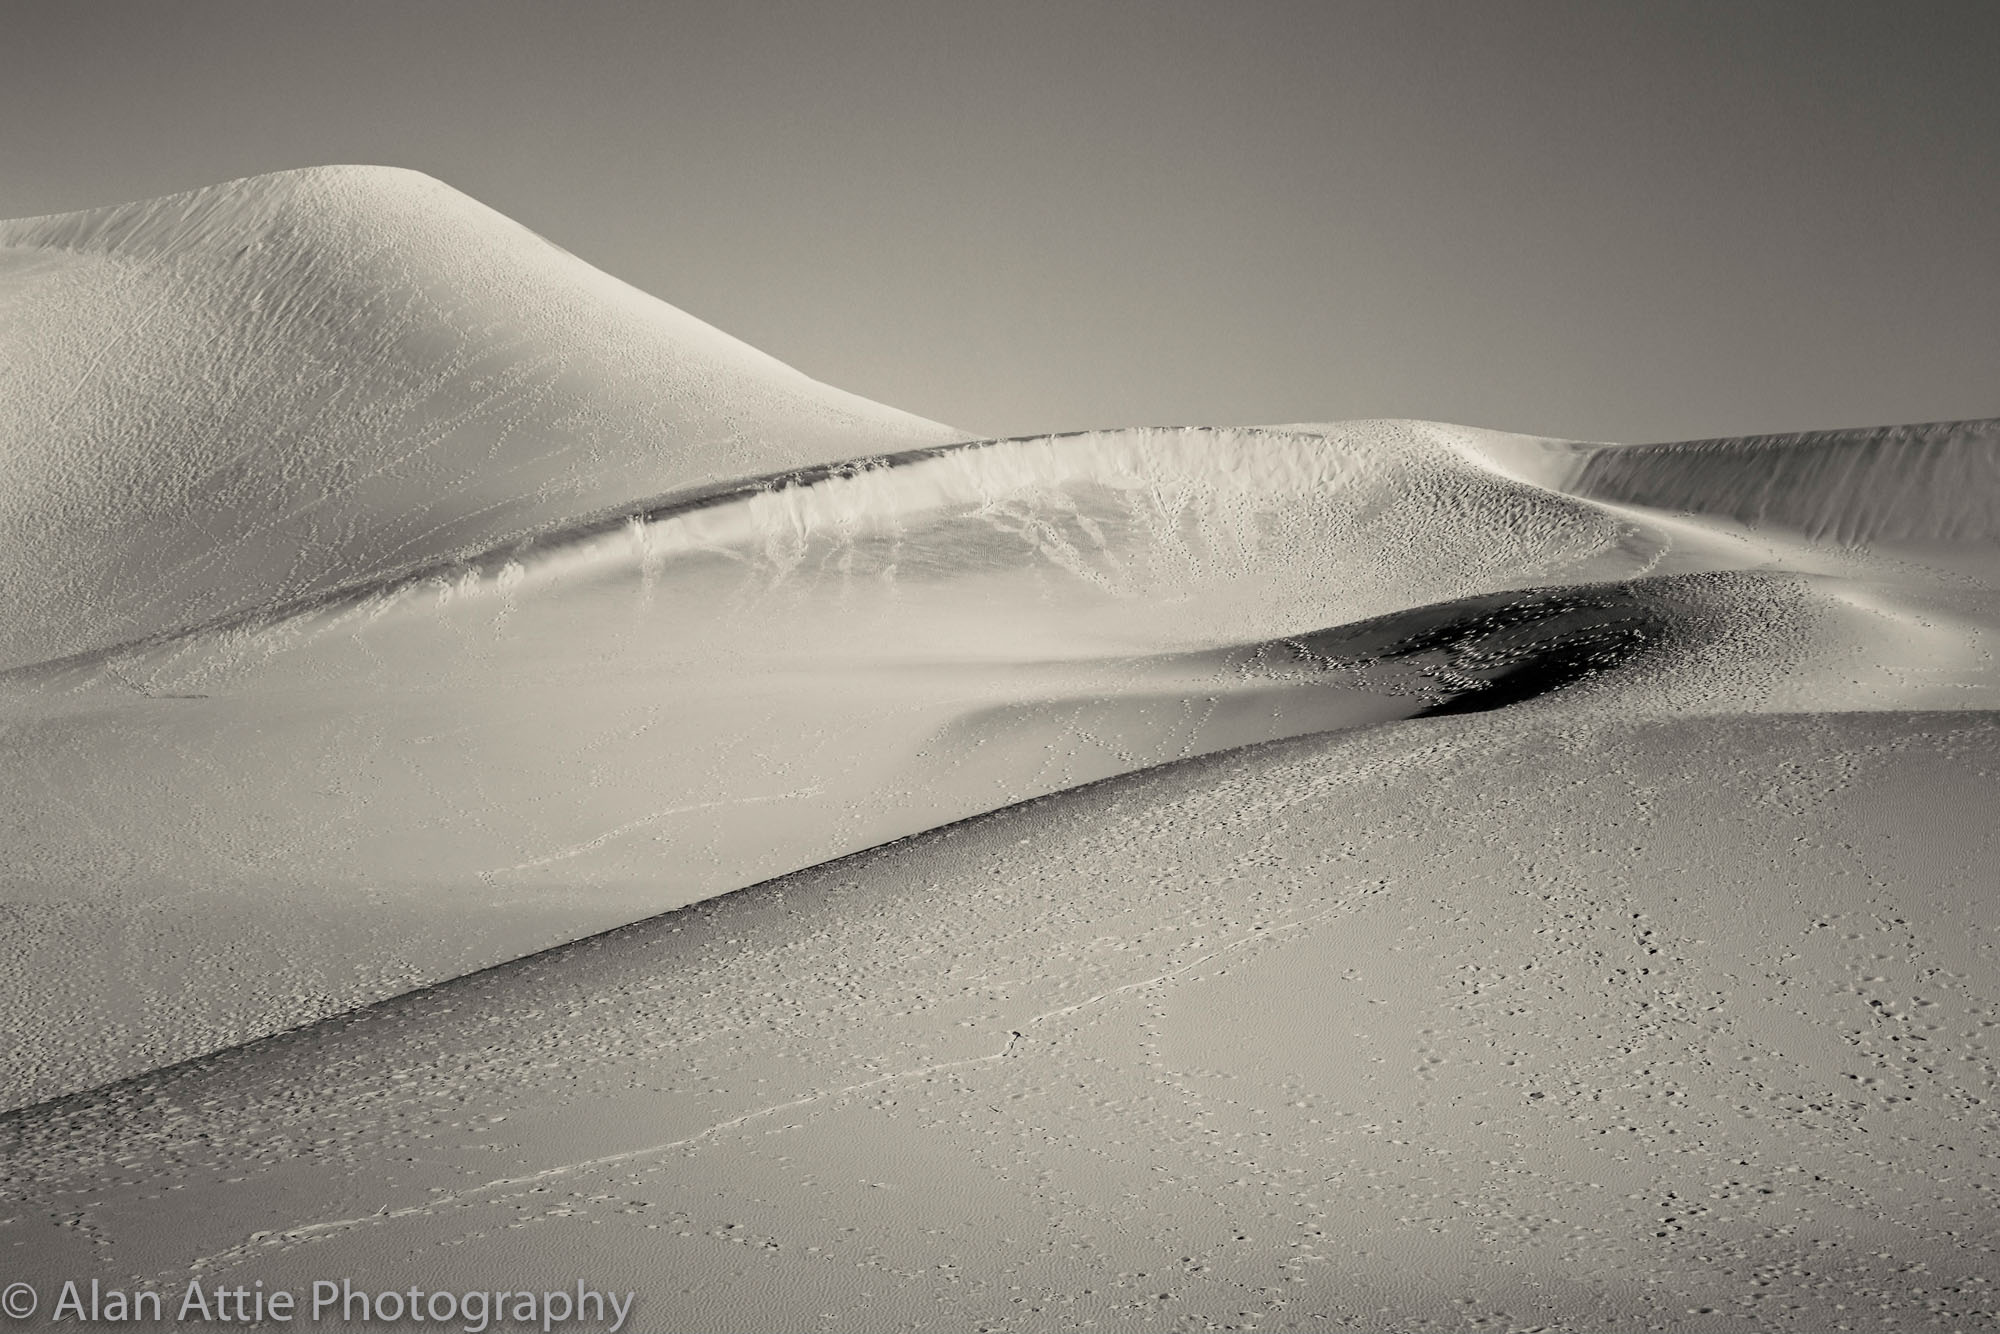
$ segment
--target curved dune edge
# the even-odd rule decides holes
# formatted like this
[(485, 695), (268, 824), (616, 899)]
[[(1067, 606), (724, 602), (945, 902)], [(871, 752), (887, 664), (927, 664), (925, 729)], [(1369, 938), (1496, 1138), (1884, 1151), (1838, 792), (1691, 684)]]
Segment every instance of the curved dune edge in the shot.
[(1488, 433), (1468, 438), (1468, 452), (1508, 476), (1583, 499), (1683, 513), (1709, 521), (1786, 533), (1817, 543), (1856, 546), (1901, 542), (1987, 543), (2000, 532), (2000, 421), (1991, 418), (1646, 444), (1603, 444)]
[(156, 200), (0, 225), (0, 467), (0, 665), (22, 665), (281, 605), (518, 539), (634, 498), (780, 468), (963, 438), (963, 433), (816, 382), (738, 340), (576, 259), (498, 213), (425, 175), (383, 167), (326, 167), (255, 177)]
[(1991, 788), (2000, 758), (2000, 421), (1631, 446), (1555, 441), (1421, 421), (1144, 429), (986, 442), (816, 383), (419, 173), (336, 166), (0, 228), (0, 1030), (13, 1040), (0, 1089), (0, 1255), (6, 1280), (285, 1285), (344, 1271), (375, 1287), (631, 1287), (641, 1328), (1741, 1328), (1962, 1328), (1994, 1322), (1996, 1019)]
[(32, 1040), (9, 1066), (8, 1101), (20, 1105), (279, 1031), (444, 978), (1045, 792), (1232, 746), (1510, 702), (1611, 669), (1664, 713), (1992, 707), (1992, 597), (1962, 575), (1767, 530), (1566, 497), (1513, 457), (1556, 445), (1430, 423), (1349, 423), (1307, 428), (1111, 432), (943, 447), (760, 478), (587, 519), (542, 541), (250, 618), (6, 674), (5, 719), (17, 758), (3, 810), (24, 836), (6, 873), (16, 963), (0, 992), (0, 1015)]
[[(848, 796), (795, 775), (766, 803), (753, 796), (697, 801), (525, 858), (476, 839), (481, 865), (439, 899), (424, 880), (401, 894), (324, 864), (276, 895), (268, 877), (231, 888), (198, 860), (186, 890), (155, 883), (149, 898), (31, 898), (14, 912), (15, 963), (4, 993), (10, 1031), (34, 1037), (8, 1065), (15, 1106), (260, 1037), (635, 918), (660, 901), (686, 902), (732, 891), (765, 867), (781, 872), (1033, 796), (1160, 763), (1279, 738), (1372, 727), (1396, 720), (1511, 707), (1553, 691), (1672, 691), (1687, 656), (1721, 652), (1751, 672), (1798, 597), (1788, 581), (1677, 576), (1628, 583), (1514, 591), (1421, 608), (1267, 642), (1125, 660), (1103, 668), (1094, 688), (1070, 672), (1027, 691), (981, 692), (919, 717), (920, 750), (892, 752), (882, 804), (864, 824), (853, 820)], [(733, 859), (688, 869), (666, 860), (741, 811)], [(309, 751), (266, 708), (252, 707), (245, 720), (278, 753)], [(191, 756), (214, 715), (161, 742), (163, 755)], [(862, 713), (853, 726), (880, 748), (889, 716)], [(159, 718), (197, 700), (165, 694), (144, 701)], [(236, 755), (251, 732), (221, 730), (212, 746)], [(223, 828), (255, 828), (256, 812), (234, 809)], [(297, 800), (282, 786), (265, 804), (280, 813)], [(186, 770), (184, 802), (207, 800)], [(907, 693), (887, 699), (887, 709), (909, 714)], [(783, 828), (768, 824), (769, 808), (784, 812)], [(59, 726), (56, 738), (93, 734)], [(1692, 689), (1715, 689), (1700, 671)]]
[(1588, 499), (1683, 511), (1745, 526), (1794, 532), (1811, 541), (1851, 546), (1911, 543), (1990, 543), (2000, 536), (2000, 420), (1987, 419), (1600, 449), (1579, 457), (1575, 473), (1563, 479), (1562, 490)]
[(1434, 454), (1553, 499), (1677, 522), (1688, 569), (1790, 564), (1802, 572), (1829, 573), (1822, 553), (1838, 549), (1957, 548), (1981, 554), (2000, 523), (2000, 418), (1652, 445), (1599, 445), (1414, 421), (1323, 423), (1241, 428), (1147, 428), (969, 440), (836, 460), (688, 488), (558, 520), (488, 545), (334, 583), (309, 595), (267, 598), (263, 606), (1, 671), (0, 678), (33, 679), (210, 635), (253, 633), (309, 614), (378, 614), (381, 603), (414, 593), (517, 597), (590, 566), (657, 569), (676, 558), (731, 547), (774, 547), (890, 530), (898, 523), (952, 509), (966, 510), (1080, 481), (1115, 490), (1218, 483), (1254, 505), (1288, 493), (1367, 484), (1366, 470), (1379, 459), (1354, 446), (1372, 434), (1400, 433)]
[(998, 812), (264, 1042), (0, 1120), (17, 1217), (0, 1227), (30, 1278), (87, 1269), (126, 1282), (303, 1285), (326, 1272), (380, 1277), (375, 1287), (630, 1287), (646, 1328), (1073, 1327), (1087, 1318), (1147, 1329), (1202, 1323), (1418, 1329), (1463, 1316), (1552, 1329), (1966, 1328), (1990, 1319), (1993, 1144), (1994, 906), (1980, 890), (1997, 846), (1984, 812), (2000, 741), (1994, 713), (1648, 718), (1551, 699), (1543, 705), (1255, 748), (1134, 775)]

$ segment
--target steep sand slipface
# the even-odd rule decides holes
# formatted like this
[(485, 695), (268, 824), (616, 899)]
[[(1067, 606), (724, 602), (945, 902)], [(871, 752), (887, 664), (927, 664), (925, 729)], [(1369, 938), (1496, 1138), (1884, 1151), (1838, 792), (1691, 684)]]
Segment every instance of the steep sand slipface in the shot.
[(1877, 548), (1932, 542), (1990, 546), (2000, 539), (2000, 422), (1988, 420), (1775, 435), (1661, 445), (1575, 448), (1554, 484), (1560, 490), (1589, 499), (1675, 510), (1761, 529), (1793, 532), (1813, 542)]
[[(1660, 531), (1667, 544), (1704, 551), (1710, 567), (1807, 575), (1837, 624), (1819, 644), (1865, 673), (1871, 670), (1896, 683), (1871, 700), (1835, 684), (1856, 707), (1993, 707), (1993, 631), (2000, 602), (2000, 420), (1975, 420), (1646, 445), (1602, 445), (1480, 433), (1467, 437), (1467, 451), (1507, 477), (1583, 501), (1641, 529)], [(1773, 679), (1765, 707), (1798, 712), (1823, 707), (1840, 672), (1826, 662), (1808, 681), (1787, 673)]]

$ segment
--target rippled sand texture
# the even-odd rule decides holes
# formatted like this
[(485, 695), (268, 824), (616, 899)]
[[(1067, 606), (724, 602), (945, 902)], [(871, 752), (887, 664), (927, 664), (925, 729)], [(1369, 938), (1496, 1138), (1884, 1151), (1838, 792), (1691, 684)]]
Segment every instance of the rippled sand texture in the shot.
[(0, 225), (0, 644), (6, 1067), (0, 1269), (34, 1281), (237, 1282), (636, 1288), (639, 1328), (1969, 1328), (1993, 1321), (1996, 967), (1993, 899), (2000, 428), (1984, 422), (1657, 446), (1588, 446), (1422, 422), (1121, 431), (982, 442), (812, 383), (419, 175), (325, 168), (94, 213)]

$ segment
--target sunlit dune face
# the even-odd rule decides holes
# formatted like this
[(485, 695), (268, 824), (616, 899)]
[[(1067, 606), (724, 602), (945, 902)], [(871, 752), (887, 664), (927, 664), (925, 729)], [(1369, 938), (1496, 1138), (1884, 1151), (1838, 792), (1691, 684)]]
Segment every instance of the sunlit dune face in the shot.
[(1862, 1310), (1962, 1329), (1988, 1317), (1995, 1097), (1991, 792), (2000, 596), (1992, 422), (1625, 448), (1410, 421), (1110, 430), (984, 441), (827, 388), (598, 272), (425, 176), (323, 168), (78, 215), (0, 224), (0, 922), (5, 1166), (0, 1279), (125, 1272), (299, 1289), (339, 1271), (386, 1291), (418, 1255), (461, 1291), (569, 1284), (582, 1264), (658, 1328), (1637, 1327), (1665, 1308), (1669, 1327), (1831, 1328)]

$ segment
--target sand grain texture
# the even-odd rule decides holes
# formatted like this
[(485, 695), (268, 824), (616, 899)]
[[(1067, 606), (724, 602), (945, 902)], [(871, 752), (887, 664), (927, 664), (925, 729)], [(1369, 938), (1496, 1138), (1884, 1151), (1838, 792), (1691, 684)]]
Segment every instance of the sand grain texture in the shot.
[(1998, 433), (1990, 421), (1656, 446), (1583, 445), (1418, 421), (1126, 430), (983, 442), (825, 388), (605, 276), (424, 176), (335, 167), (0, 228), (0, 609), (2, 1025), (12, 1040), (0, 1129), (0, 1275), (174, 1288), (191, 1278), (295, 1288), (334, 1274), (386, 1288), (631, 1287), (637, 1329), (1973, 1329), (1995, 1324), (1996, 862)]

